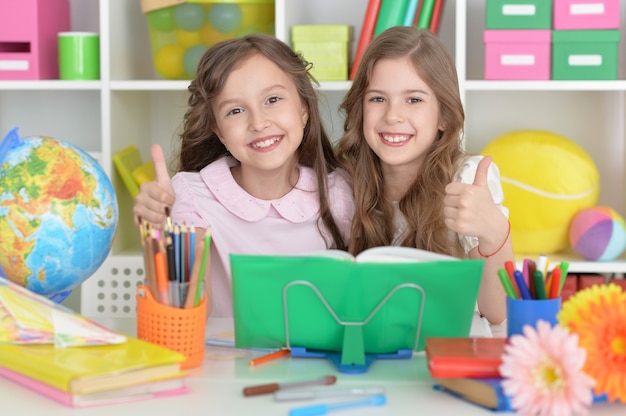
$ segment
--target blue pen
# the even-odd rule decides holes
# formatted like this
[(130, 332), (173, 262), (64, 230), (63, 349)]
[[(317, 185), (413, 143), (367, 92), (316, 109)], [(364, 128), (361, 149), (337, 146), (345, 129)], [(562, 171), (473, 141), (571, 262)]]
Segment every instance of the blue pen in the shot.
[(515, 270), (514, 273), (514, 278), (517, 284), (519, 291), (520, 291), (521, 299), (525, 300), (529, 300), (532, 299), (529, 289), (525, 282), (522, 274), (519, 270)]
[(289, 411), (289, 416), (307, 416), (324, 415), (331, 411), (348, 409), (356, 407), (371, 406), (380, 406), (385, 404), (387, 400), (385, 394), (379, 394), (363, 399), (352, 401), (342, 402), (330, 404), (323, 404), (297, 408), (293, 409)]

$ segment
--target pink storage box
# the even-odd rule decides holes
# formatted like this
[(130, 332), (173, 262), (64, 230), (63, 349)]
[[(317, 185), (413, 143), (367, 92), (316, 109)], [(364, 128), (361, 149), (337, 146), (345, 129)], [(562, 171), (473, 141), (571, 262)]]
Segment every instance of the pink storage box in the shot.
[(485, 52), (485, 80), (549, 80), (551, 64), (551, 30), (484, 30)]
[(570, 29), (618, 29), (620, 24), (620, 0), (554, 0), (553, 19), (553, 29), (559, 30)]
[(11, 80), (58, 79), (58, 32), (70, 30), (70, 11), (69, 0), (0, 0), (0, 79)]

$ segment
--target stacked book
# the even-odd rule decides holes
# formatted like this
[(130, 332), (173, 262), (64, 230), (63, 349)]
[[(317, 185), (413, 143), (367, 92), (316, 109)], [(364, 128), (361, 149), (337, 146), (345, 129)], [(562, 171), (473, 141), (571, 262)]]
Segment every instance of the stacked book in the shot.
[(459, 398), (495, 411), (512, 411), (509, 397), (504, 394), (501, 384), (501, 377), (498, 369), (502, 362), (501, 358), (507, 341), (507, 338), (442, 338), (434, 337), (426, 339), (425, 351), (428, 368), (435, 381), (435, 389), (452, 395)]
[[(489, 409), (496, 412), (515, 412), (511, 404), (511, 397), (505, 394), (502, 385), (502, 379), (499, 370), (508, 338), (454, 338), (434, 337), (425, 339), (425, 352), (429, 371), (435, 381), (434, 388), (440, 391), (466, 401)], [(594, 395), (593, 402), (606, 402), (606, 395)]]
[(185, 375), (180, 366), (185, 356), (162, 347), (111, 331), (64, 307), (0, 277), (0, 375), (33, 391), (70, 407), (85, 407), (182, 394), (188, 392)]

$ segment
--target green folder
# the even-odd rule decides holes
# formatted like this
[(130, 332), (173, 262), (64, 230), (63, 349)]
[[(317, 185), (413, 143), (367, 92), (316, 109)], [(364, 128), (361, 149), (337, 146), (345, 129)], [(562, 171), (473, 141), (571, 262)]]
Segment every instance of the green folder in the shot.
[(264, 348), (301, 347), (313, 350), (341, 352), (359, 360), (364, 353), (381, 354), (395, 353), (401, 349), (423, 350), (425, 337), (468, 337), (471, 327), (484, 261), (455, 259), (430, 261), (366, 262), (319, 256), (231, 255), (233, 301), (236, 348)]

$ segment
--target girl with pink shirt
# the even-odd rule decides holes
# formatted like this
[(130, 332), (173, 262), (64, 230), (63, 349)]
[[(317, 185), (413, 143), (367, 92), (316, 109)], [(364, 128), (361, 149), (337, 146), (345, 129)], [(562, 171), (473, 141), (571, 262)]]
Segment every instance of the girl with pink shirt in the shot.
[(142, 219), (159, 227), (166, 220), (164, 207), (170, 207), (173, 223), (195, 225), (197, 238), (202, 238), (206, 229), (210, 226), (212, 238), (210, 270), (205, 277), (209, 293), (209, 313), (214, 317), (232, 316), (232, 299), (229, 255), (233, 253), (246, 254), (301, 254), (331, 248), (346, 249), (353, 210), (352, 192), (343, 171), (337, 169), (339, 164), (321, 121), (316, 93), (308, 71), (309, 65), (286, 44), (269, 35), (254, 34), (220, 43), (209, 49), (199, 63), (196, 77), (189, 87), (188, 110), (185, 115), (176, 175), (170, 180), (162, 150), (157, 144), (151, 148), (157, 176), (155, 181), (143, 184), (135, 202), (134, 211), (136, 225)]

